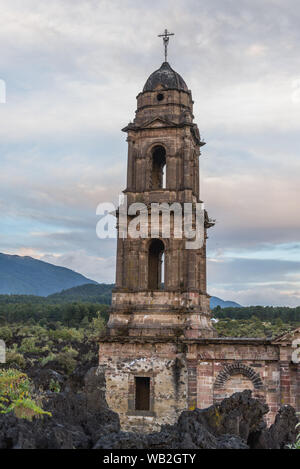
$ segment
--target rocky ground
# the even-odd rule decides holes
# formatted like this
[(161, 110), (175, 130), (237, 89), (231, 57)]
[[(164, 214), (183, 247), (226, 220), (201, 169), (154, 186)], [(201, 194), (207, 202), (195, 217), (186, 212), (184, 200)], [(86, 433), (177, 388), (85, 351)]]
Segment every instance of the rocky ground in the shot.
[[(118, 415), (109, 409), (105, 401), (105, 384), (103, 376), (96, 367), (87, 370), (84, 365), (74, 371), (68, 378), (51, 369), (36, 370), (31, 373), (36, 387), (44, 391), (44, 409), (52, 413), (52, 417), (34, 418), (32, 422), (17, 418), (12, 414), (0, 414), (0, 449), (38, 448), (113, 449), (281, 449), (295, 441), (296, 435), (295, 427), (297, 420), (294, 409), (289, 406), (283, 406), (279, 411), (274, 424), (268, 429), (263, 418), (268, 413), (268, 406), (251, 397), (251, 391), (237, 393), (217, 404), (206, 409), (183, 412), (175, 425), (164, 426), (160, 432), (149, 434), (121, 432)], [(60, 384), (61, 392), (49, 392), (49, 384), (53, 379)]]

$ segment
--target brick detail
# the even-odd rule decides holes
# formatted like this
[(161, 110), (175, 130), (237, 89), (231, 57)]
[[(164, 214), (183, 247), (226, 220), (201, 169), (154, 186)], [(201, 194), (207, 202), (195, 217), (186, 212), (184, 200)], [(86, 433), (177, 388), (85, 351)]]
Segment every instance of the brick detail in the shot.
[(255, 389), (263, 389), (263, 383), (258, 373), (257, 373), (250, 367), (239, 362), (228, 365), (226, 365), (216, 378), (215, 385), (214, 383), (215, 388), (222, 388), (230, 377), (235, 374), (241, 374), (245, 376), (250, 380), (251, 380)]
[(296, 373), (297, 379), (297, 383), (296, 400), (296, 409), (299, 413), (300, 411), (300, 366), (298, 363)]
[(189, 360), (187, 361), (188, 385), (188, 406), (189, 410), (192, 410), (196, 408), (197, 404), (197, 360)]
[(280, 404), (283, 405), (291, 404), (290, 400), (291, 380), (291, 374), (290, 365), (289, 361), (285, 360), (284, 361), (280, 361)]

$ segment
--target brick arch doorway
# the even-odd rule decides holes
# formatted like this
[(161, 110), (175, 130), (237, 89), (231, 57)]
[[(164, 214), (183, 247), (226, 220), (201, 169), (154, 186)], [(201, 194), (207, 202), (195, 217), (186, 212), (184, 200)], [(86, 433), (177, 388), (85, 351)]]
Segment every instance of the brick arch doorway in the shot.
[(214, 384), (214, 401), (219, 401), (237, 392), (241, 392), (247, 389), (251, 390), (253, 392), (253, 396), (262, 399), (264, 398), (263, 389), (263, 383), (258, 373), (251, 367), (241, 363), (237, 362), (225, 366), (222, 371), (218, 375)]

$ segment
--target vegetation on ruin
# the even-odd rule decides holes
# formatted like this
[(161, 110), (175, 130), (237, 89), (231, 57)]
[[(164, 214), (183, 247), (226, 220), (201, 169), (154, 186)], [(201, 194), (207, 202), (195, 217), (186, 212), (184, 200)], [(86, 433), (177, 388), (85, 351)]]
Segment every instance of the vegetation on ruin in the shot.
[(42, 399), (35, 394), (32, 383), (26, 374), (18, 370), (9, 368), (10, 369), (0, 369), (0, 412), (1, 414), (13, 412), (16, 417), (30, 420), (34, 417), (40, 417), (44, 415), (51, 416), (51, 413), (44, 411), (40, 405), (39, 400)]

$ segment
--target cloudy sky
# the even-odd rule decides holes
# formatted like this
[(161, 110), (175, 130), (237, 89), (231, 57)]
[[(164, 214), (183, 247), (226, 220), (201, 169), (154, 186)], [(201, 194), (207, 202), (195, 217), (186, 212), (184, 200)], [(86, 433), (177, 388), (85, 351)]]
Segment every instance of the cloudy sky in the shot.
[(113, 282), (115, 267), (115, 241), (96, 238), (96, 208), (99, 202), (114, 200), (125, 186), (127, 149), (125, 135), (119, 130), (133, 119), (137, 95), (150, 73), (161, 65), (163, 54), (161, 40), (156, 37), (167, 27), (177, 34), (170, 42), (169, 62), (181, 74), (192, 91), (195, 102), (195, 119), (206, 142), (201, 158), (201, 196), (211, 217), (217, 218), (217, 224), (208, 234), (208, 289), (210, 294), (247, 304), (300, 305), (300, 220), (299, 211), (300, 143), (300, 4), (298, 0), (142, 0), (9, 0), (0, 0), (1, 14), (0, 23), (0, 78), (6, 85), (6, 104), (0, 104), (0, 198), (1, 218), (0, 251), (11, 254), (27, 255), (71, 268), (101, 282)]

